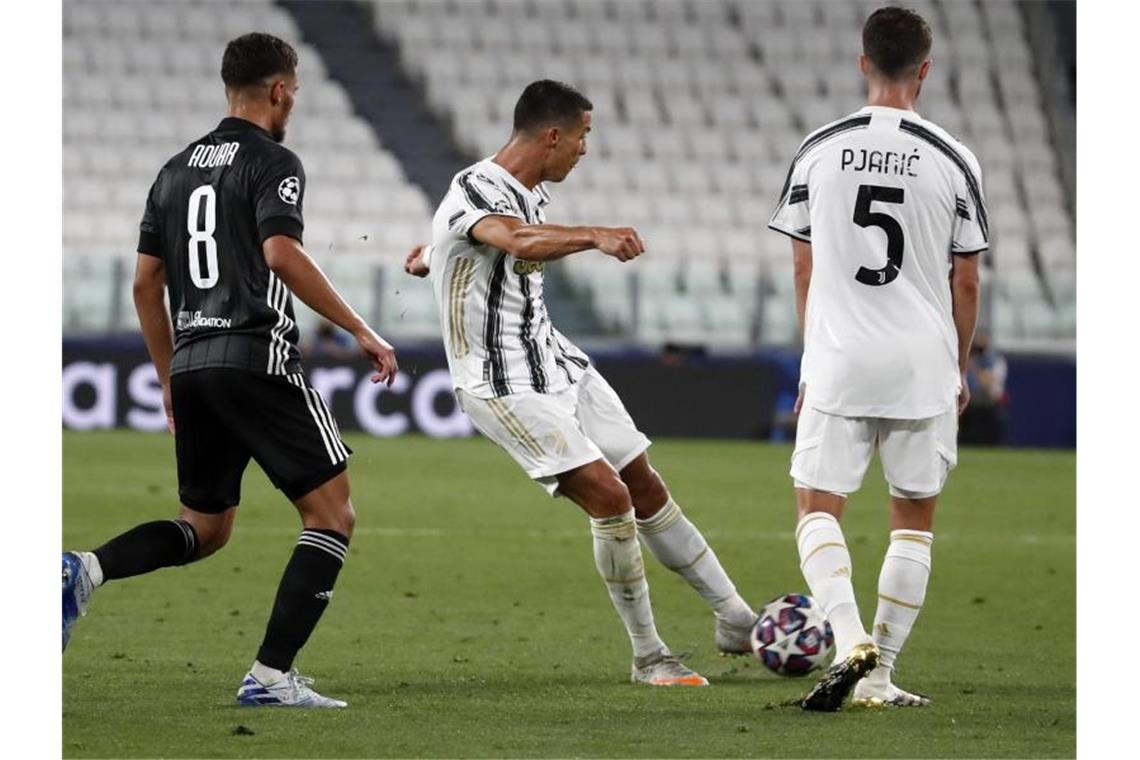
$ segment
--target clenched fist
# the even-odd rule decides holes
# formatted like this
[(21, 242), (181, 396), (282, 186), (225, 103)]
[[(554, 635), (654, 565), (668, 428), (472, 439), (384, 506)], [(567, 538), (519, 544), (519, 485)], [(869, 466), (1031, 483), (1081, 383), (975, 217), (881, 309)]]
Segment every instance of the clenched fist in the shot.
[(624, 262), (635, 258), (646, 251), (644, 242), (635, 228), (629, 227), (614, 228), (598, 227), (595, 231), (595, 247), (605, 253)]
[(404, 268), (406, 273), (418, 277), (424, 277), (428, 275), (430, 270), (427, 264), (424, 260), (424, 255), (428, 252), (429, 247), (425, 245), (418, 245), (409, 254), (406, 259)]

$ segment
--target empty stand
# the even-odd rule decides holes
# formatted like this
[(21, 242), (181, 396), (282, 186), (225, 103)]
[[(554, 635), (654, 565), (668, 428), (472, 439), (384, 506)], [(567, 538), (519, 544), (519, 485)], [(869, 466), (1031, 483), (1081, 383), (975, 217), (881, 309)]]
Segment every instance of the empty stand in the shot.
[[(288, 40), (298, 49), (301, 87), (285, 143), (302, 158), (308, 179), (305, 193), (306, 247), (327, 270), (338, 272), (337, 285), (353, 292), (352, 303), (364, 314), (381, 316), (380, 328), (426, 337), (438, 334), (434, 314), (420, 302), (432, 303), (427, 283), (404, 283), (388, 279), (407, 301), (419, 300), (390, 325), (383, 322), (392, 312), (377, 307), (388, 295), (360, 283), (380, 283), (389, 264), (400, 263), (406, 250), (429, 235), (431, 210), (423, 192), (407, 181), (400, 163), (377, 140), (370, 125), (355, 114), (341, 85), (328, 78), (319, 53), (307, 45), (291, 16), (269, 2), (66, 2), (64, 8), (64, 172), (65, 330), (74, 331), (138, 329), (129, 293), (139, 221), (148, 189), (164, 162), (189, 142), (213, 128), (226, 112), (219, 66), (226, 41), (248, 31), (266, 31)], [(305, 327), (314, 319), (303, 305), (297, 305), (299, 319)]]
[[(790, 285), (772, 283), (760, 299), (733, 300), (725, 282), (691, 288), (688, 279), (748, 260), (760, 263), (763, 277), (784, 276), (790, 246), (765, 228), (792, 154), (806, 132), (860, 108), (865, 86), (855, 67), (863, 20), (879, 4), (868, 2), (697, 2), (692, 0), (536, 2), (529, 0), (374, 0), (376, 33), (399, 46), (402, 62), (422, 83), (431, 107), (452, 123), (458, 141), (474, 155), (489, 155), (506, 140), (512, 103), (526, 83), (541, 77), (559, 78), (577, 86), (595, 102), (591, 153), (563, 186), (553, 188), (552, 222), (636, 224), (648, 242), (649, 255), (632, 266), (632, 278), (597, 275), (612, 269), (596, 253), (567, 258), (562, 266), (590, 294), (603, 319), (646, 340), (689, 338), (703, 330), (707, 342), (738, 342), (741, 335), (757, 336), (765, 343), (795, 339)], [(1071, 336), (1064, 305), (1035, 298), (1053, 276), (1067, 277), (1076, 264), (1071, 214), (1065, 204), (1021, 16), (1015, 2), (914, 3), (935, 32), (934, 67), (919, 108), (973, 148), (982, 165), (994, 229), (992, 261), (1014, 317), (996, 326), (1002, 338)], [(671, 287), (660, 288), (650, 259), (679, 272)], [(619, 307), (631, 280), (638, 291), (637, 308)], [(1055, 298), (1064, 298), (1071, 290), (1054, 288)]]
[[(793, 153), (806, 132), (862, 107), (865, 87), (855, 68), (862, 22), (879, 3), (861, 0), (723, 0), (374, 0), (365, 3), (376, 37), (390, 48), (430, 110), (472, 160), (493, 153), (507, 140), (514, 103), (525, 84), (541, 77), (558, 78), (579, 86), (596, 105), (588, 156), (565, 184), (552, 188), (551, 222), (637, 225), (648, 243), (649, 255), (624, 266), (594, 251), (570, 257), (555, 265), (606, 335), (654, 345), (668, 340), (734, 348), (796, 341), (789, 243), (765, 228)], [(306, 165), (306, 247), (349, 289), (358, 308), (395, 337), (439, 337), (427, 283), (399, 276), (405, 250), (427, 237), (432, 204), (353, 106), (345, 86), (359, 87), (367, 71), (333, 81), (293, 16), (269, 2), (68, 2), (64, 6), (65, 330), (128, 329), (134, 324), (128, 289), (138, 221), (147, 189), (164, 160), (215, 124), (225, 110), (218, 69), (225, 41), (253, 28), (279, 34), (298, 47), (303, 88), (287, 140)], [(1075, 256), (1072, 206), (1058, 175), (1058, 160), (1022, 15), (1015, 2), (917, 2), (911, 4), (929, 20), (935, 33), (934, 68), (924, 88), (919, 111), (968, 143), (980, 159), (992, 223), (991, 319), (1002, 342), (1075, 336)]]

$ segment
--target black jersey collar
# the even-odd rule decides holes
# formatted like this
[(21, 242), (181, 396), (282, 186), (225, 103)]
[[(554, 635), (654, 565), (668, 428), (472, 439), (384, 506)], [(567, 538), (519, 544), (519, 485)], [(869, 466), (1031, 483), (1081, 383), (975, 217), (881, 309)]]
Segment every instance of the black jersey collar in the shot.
[(246, 130), (258, 132), (273, 139), (272, 134), (268, 131), (253, 122), (237, 117), (230, 117), (228, 116), (222, 119), (215, 131), (221, 132), (230, 131), (241, 131)]

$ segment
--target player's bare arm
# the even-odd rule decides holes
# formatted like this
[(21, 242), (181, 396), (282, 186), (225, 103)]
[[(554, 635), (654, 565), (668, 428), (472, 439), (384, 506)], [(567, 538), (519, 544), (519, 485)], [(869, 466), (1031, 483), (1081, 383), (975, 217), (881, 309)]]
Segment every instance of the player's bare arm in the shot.
[(546, 224), (529, 225), (514, 217), (493, 215), (483, 218), (471, 228), (470, 235), (480, 242), (505, 251), (521, 259), (532, 261), (550, 261), (584, 250), (596, 249), (623, 262), (637, 257), (645, 251), (644, 243), (636, 229), (629, 227), (612, 228), (606, 227), (574, 227)]
[(962, 379), (958, 407), (959, 415), (965, 409), (969, 401), (970, 395), (966, 378), (966, 370), (978, 317), (980, 297), (979, 255), (957, 255), (953, 257), (951, 276), (952, 312), (958, 339), (958, 366)]
[(322, 316), (353, 335), (362, 351), (370, 360), (377, 373), (371, 377), (373, 382), (386, 382), (390, 387), (399, 369), (393, 347), (371, 329), (338, 293), (319, 267), (305, 251), (297, 240), (287, 235), (274, 235), (263, 242), (263, 252), (268, 266), (300, 300)]
[(810, 243), (793, 238), (792, 242), (793, 252), (793, 263), (796, 310), (801, 340), (803, 339), (806, 316), (806, 304), (812, 269), (812, 247)]
[(165, 279), (165, 266), (162, 259), (155, 256), (139, 253), (137, 263), (133, 291), (134, 302), (147, 348), (163, 390), (163, 402), (169, 429), (173, 432), (174, 428), (170, 383), (170, 365), (174, 347), (171, 321), (164, 301)]
[[(796, 239), (792, 239), (793, 255), (794, 281), (796, 304), (796, 310), (801, 340), (803, 340), (806, 316), (806, 304), (812, 270), (812, 247), (810, 243)], [(795, 413), (799, 413), (803, 400), (803, 390), (801, 386), (794, 408)]]

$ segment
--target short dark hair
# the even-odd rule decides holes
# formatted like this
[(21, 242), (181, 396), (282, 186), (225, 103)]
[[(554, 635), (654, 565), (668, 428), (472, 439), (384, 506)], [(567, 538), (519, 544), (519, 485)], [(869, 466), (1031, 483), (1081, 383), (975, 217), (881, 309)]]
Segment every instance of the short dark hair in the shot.
[(539, 80), (527, 86), (519, 98), (515, 106), (513, 127), (516, 132), (526, 132), (551, 126), (566, 126), (576, 122), (584, 111), (590, 111), (594, 108), (592, 102), (571, 86), (552, 80)]
[(223, 55), (221, 70), (221, 76), (227, 88), (239, 89), (260, 83), (268, 77), (275, 75), (294, 75), (298, 60), (297, 54), (293, 47), (280, 38), (264, 33), (254, 32), (237, 37), (228, 43)]
[(875, 10), (866, 21), (863, 31), (863, 51), (875, 69), (887, 79), (898, 79), (912, 73), (929, 55), (933, 41), (931, 29), (925, 20), (914, 10), (891, 6)]

